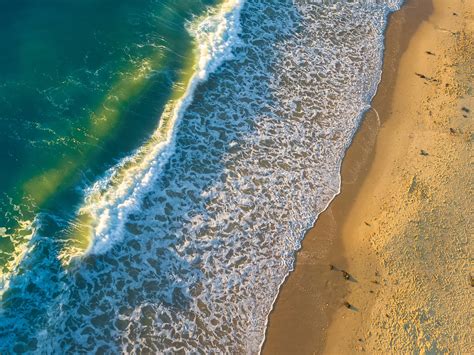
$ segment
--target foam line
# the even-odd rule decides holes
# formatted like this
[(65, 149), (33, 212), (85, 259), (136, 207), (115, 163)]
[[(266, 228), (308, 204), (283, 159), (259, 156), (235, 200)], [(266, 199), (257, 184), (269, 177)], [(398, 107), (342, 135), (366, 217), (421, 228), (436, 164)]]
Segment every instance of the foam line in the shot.
[(197, 66), (182, 97), (167, 104), (158, 126), (151, 139), (133, 155), (124, 159), (115, 167), (109, 171), (106, 177), (94, 184), (87, 194), (84, 206), (80, 209), (79, 214), (89, 225), (82, 229), (88, 231), (90, 240), (86, 253), (99, 254), (106, 252), (116, 243), (121, 240), (126, 216), (138, 207), (137, 203), (142, 195), (148, 191), (151, 180), (158, 175), (175, 149), (175, 139), (180, 120), (188, 107), (191, 103), (197, 86), (208, 78), (209, 74), (215, 71), (223, 62), (232, 58), (232, 48), (238, 38), (240, 13), (244, 0), (227, 0), (215, 12), (190, 24), (188, 29), (195, 39), (197, 46)]

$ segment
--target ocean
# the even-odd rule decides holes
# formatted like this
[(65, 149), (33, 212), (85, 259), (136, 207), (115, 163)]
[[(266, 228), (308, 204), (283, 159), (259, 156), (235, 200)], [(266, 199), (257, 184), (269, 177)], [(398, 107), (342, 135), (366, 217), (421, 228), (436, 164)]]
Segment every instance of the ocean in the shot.
[(63, 353), (136, 353), (191, 352), (258, 353), (263, 342), (268, 315), (282, 283), (291, 270), (305, 232), (339, 191), (341, 160), (377, 88), (381, 76), (384, 32), (388, 14), (398, 9), (401, 0), (368, 1), (250, 0), (86, 0), (80, 1), (23, 0), (0, 4), (0, 168), (0, 352)]

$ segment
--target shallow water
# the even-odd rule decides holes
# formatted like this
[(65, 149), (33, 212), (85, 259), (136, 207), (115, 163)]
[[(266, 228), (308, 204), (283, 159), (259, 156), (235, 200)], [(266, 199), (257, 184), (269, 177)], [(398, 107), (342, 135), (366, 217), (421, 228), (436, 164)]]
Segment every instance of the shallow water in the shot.
[[(5, 280), (0, 323), (0, 349), (5, 352), (24, 350), (53, 352), (70, 351), (127, 352), (150, 351), (257, 352), (263, 339), (267, 317), (279, 287), (290, 270), (304, 233), (339, 190), (341, 158), (379, 82), (386, 15), (397, 7), (397, 2), (318, 3), (301, 0), (272, 2), (249, 0), (218, 4), (204, 1), (148, 2), (88, 2), (56, 8), (25, 1), (13, 6), (3, 33), (14, 33), (12, 26), (22, 29), (3, 44), (12, 58), (1, 58), (1, 66), (8, 77), (0, 89), (2, 141), (8, 147), (0, 182), (5, 195), (2, 200), (3, 260)], [(10, 50), (14, 47), (30, 48), (24, 52)], [(40, 56), (34, 63), (24, 58), (35, 57)]]

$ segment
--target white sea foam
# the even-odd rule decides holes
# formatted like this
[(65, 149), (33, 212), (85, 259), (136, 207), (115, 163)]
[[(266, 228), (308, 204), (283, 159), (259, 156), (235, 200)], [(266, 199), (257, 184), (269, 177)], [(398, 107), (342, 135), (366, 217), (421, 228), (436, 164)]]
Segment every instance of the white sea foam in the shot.
[(136, 209), (141, 196), (150, 189), (150, 180), (157, 175), (173, 153), (175, 145), (176, 130), (180, 120), (193, 99), (194, 90), (202, 82), (224, 62), (232, 57), (232, 47), (238, 39), (239, 25), (239, 16), (244, 0), (227, 0), (219, 7), (217, 11), (189, 24), (189, 30), (195, 39), (197, 46), (197, 54), (198, 58), (197, 67), (182, 98), (174, 102), (170, 102), (165, 109), (157, 129), (148, 143), (133, 155), (123, 160), (118, 166), (111, 169), (106, 176), (91, 187), (87, 194), (85, 205), (81, 208), (79, 213), (92, 219), (90, 223), (92, 229), (91, 242), (87, 252), (94, 254), (101, 254), (110, 249), (116, 242), (121, 240), (127, 215)]

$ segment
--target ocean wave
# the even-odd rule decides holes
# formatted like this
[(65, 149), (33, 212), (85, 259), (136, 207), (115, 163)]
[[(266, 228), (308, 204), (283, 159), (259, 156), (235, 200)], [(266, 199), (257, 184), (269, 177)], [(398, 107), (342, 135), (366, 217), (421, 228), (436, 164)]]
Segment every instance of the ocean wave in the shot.
[[(106, 252), (115, 243), (121, 239), (126, 216), (138, 208), (137, 201), (150, 189), (150, 179), (158, 174), (173, 153), (177, 126), (185, 111), (192, 101), (194, 92), (199, 84), (207, 79), (208, 75), (213, 72), (225, 61), (232, 57), (232, 47), (238, 39), (239, 25), (239, 16), (244, 0), (227, 0), (211, 13), (190, 23), (188, 29), (195, 39), (198, 60), (183, 96), (172, 98), (165, 108), (158, 127), (149, 141), (134, 154), (126, 158), (117, 166), (109, 170), (108, 174), (90, 188), (85, 199), (85, 203), (79, 211), (79, 220), (86, 223), (76, 225), (81, 233), (85, 232), (90, 240), (86, 253), (99, 254)], [(69, 250), (65, 254), (77, 255)]]

